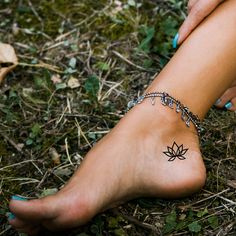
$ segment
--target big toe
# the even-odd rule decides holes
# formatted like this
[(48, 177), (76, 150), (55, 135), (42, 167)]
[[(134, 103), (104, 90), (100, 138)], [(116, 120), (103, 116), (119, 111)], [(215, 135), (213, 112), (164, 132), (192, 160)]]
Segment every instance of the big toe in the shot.
[[(9, 206), (10, 210), (17, 218), (10, 220), (10, 224), (15, 228), (25, 228), (29, 231), (31, 231), (31, 227), (35, 228), (39, 227), (48, 229), (54, 231), (62, 230), (66, 228), (73, 228), (85, 223), (96, 213), (93, 211), (89, 211), (89, 208), (88, 201), (82, 201), (80, 197), (76, 194), (70, 191), (64, 191), (63, 193), (59, 193), (41, 199), (26, 201), (21, 201), (12, 199)], [(16, 224), (20, 219), (21, 225)]]
[(51, 219), (55, 217), (56, 217), (56, 210), (54, 206), (54, 204), (52, 204), (52, 197), (47, 197), (47, 198), (25, 201), (12, 199), (10, 202), (9, 207), (11, 212), (18, 218), (31, 222), (39, 222), (46, 219)]
[(50, 222), (53, 222), (57, 217), (58, 212), (57, 208), (58, 208), (53, 202), (53, 198), (52, 196), (41, 199), (25, 201), (21, 201), (20, 199), (12, 199), (10, 202), (9, 206), (10, 210), (14, 215), (13, 219), (9, 219), (9, 223), (19, 232), (21, 232), (25, 233), (29, 235), (34, 235), (43, 227), (48, 228), (46, 229), (54, 230), (54, 224), (50, 225)]

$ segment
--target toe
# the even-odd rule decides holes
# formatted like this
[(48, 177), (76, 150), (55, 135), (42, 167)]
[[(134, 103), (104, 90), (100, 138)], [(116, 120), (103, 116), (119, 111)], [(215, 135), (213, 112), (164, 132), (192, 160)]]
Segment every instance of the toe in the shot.
[(231, 111), (236, 111), (236, 98), (235, 96), (232, 100), (231, 98), (231, 101), (225, 104), (225, 108)]
[[(69, 191), (65, 193), (60, 193), (41, 199), (34, 200), (24, 201), (11, 200), (9, 205), (10, 211), (17, 217), (9, 222), (14, 226), (12, 227), (18, 228), (26, 226), (27, 229), (32, 226), (45, 228), (51, 231), (56, 231), (61, 230), (67, 228), (73, 228), (85, 223), (96, 213), (89, 212), (90, 205), (90, 201), (82, 201), (78, 194), (73, 194), (73, 191)], [(26, 223), (24, 226), (24, 222)]]
[(26, 201), (21, 201), (12, 199), (10, 202), (9, 207), (11, 212), (18, 218), (24, 221), (29, 222), (40, 222), (43, 220), (48, 219), (52, 219), (57, 216), (56, 215), (56, 211), (55, 204), (52, 204), (52, 200), (51, 197), (46, 197), (48, 198), (34, 200)]
[(40, 231), (39, 227), (35, 227), (29, 226), (31, 227), (16, 228), (14, 228), (18, 231), (16, 232), (27, 234), (29, 236), (34, 236), (38, 235)]
[(8, 219), (10, 224), (15, 228), (25, 228), (27, 225), (28, 224), (24, 221), (19, 219), (19, 218), (16, 218), (12, 219)]
[[(224, 108), (227, 103), (232, 101), (232, 99), (236, 98), (236, 86), (230, 88), (220, 97), (221, 98), (217, 100), (215, 104), (216, 107), (220, 108)], [(227, 105), (230, 106), (230, 105), (231, 104)]]
[(28, 235), (37, 235), (40, 229), (40, 227), (36, 225), (32, 225), (32, 224), (30, 225), (24, 221), (20, 219), (15, 217), (16, 218), (9, 219), (9, 223), (14, 229), (20, 233), (24, 233)]

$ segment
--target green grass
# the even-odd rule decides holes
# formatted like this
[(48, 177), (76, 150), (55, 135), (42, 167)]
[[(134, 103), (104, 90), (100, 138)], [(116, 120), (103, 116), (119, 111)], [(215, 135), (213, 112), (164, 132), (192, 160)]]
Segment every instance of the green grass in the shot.
[[(9, 74), (0, 89), (0, 235), (19, 235), (8, 224), (5, 215), (8, 211), (8, 205), (11, 194), (20, 194), (30, 197), (40, 197), (56, 191), (64, 185), (92, 145), (112, 128), (117, 123), (124, 112), (127, 102), (132, 96), (142, 92), (152, 80), (155, 73), (161, 70), (174, 52), (171, 46), (171, 41), (182, 21), (185, 13), (186, 2), (174, 0), (166, 1), (139, 1), (123, 1), (122, 10), (117, 12), (117, 6), (109, 1), (76, 0), (40, 1), (23, 1), (3, 0), (0, 4), (0, 41), (13, 45), (22, 64)], [(201, 146), (208, 173), (207, 183), (202, 191), (188, 198), (172, 201), (157, 199), (139, 199), (131, 201), (117, 208), (98, 215), (91, 222), (77, 230), (63, 233), (62, 235), (163, 235), (236, 235), (235, 221), (236, 201), (235, 189), (229, 181), (236, 179), (236, 125), (234, 113), (212, 109), (204, 123), (205, 129), (201, 138)], [(79, 83), (78, 88), (72, 88), (68, 83), (74, 77)], [(45, 66), (33, 67), (41, 62), (51, 65), (50, 70)], [(59, 84), (52, 83), (56, 75), (60, 80)], [(59, 74), (52, 69), (56, 67), (61, 71)], [(53, 235), (46, 232), (42, 235)]]

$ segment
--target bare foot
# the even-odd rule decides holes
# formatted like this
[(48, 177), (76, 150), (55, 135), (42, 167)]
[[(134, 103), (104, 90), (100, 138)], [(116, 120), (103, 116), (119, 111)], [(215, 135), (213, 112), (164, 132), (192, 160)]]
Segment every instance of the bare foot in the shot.
[[(205, 179), (205, 169), (199, 148), (198, 138), (194, 127), (187, 128), (180, 118), (180, 114), (176, 114), (175, 111), (158, 103), (152, 106), (149, 101), (145, 101), (133, 108), (118, 124), (113, 130), (100, 141), (95, 146), (87, 155), (82, 164), (64, 188), (56, 194), (39, 200), (23, 201), (11, 200), (10, 205), (11, 212), (15, 214), (16, 218), (10, 220), (10, 224), (19, 231), (32, 235), (36, 233), (40, 228), (44, 227), (53, 231), (77, 227), (87, 222), (99, 212), (114, 206), (130, 199), (142, 196), (148, 196), (170, 198), (176, 198), (185, 196), (197, 191), (204, 185)], [(167, 146), (171, 147), (175, 141), (178, 146), (184, 145), (178, 149), (182, 151), (183, 156), (177, 155), (165, 155), (165, 151), (172, 152)], [(176, 150), (177, 146), (172, 147)]]
[(225, 92), (217, 101), (215, 105), (216, 107), (221, 108), (225, 108), (231, 111), (236, 111), (236, 80), (235, 80), (231, 87), (225, 91)]

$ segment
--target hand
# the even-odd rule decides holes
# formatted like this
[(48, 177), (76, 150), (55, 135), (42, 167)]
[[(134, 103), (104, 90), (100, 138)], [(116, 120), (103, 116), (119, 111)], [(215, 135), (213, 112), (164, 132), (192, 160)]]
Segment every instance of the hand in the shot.
[(190, 34), (203, 20), (215, 10), (217, 6), (223, 2), (225, 0), (189, 0), (188, 5), (188, 16), (182, 25), (179, 30), (178, 44), (181, 44)]

